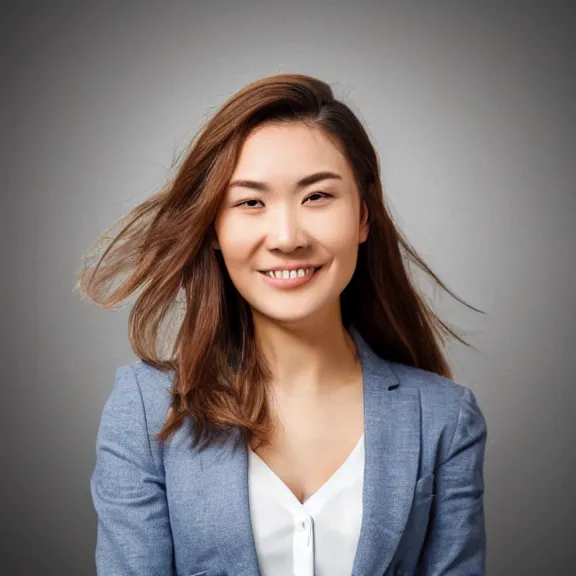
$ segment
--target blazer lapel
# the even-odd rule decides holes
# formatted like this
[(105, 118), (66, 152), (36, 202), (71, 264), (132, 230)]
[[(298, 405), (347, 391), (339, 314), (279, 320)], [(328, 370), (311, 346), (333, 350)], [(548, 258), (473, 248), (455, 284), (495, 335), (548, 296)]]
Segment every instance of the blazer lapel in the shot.
[(364, 385), (365, 455), (365, 473), (363, 497), (363, 517), (361, 531), (351, 576), (363, 576), (367, 574), (382, 575), (388, 568), (397, 548), (410, 512), (413, 494), (418, 472), (420, 448), (420, 404), (417, 390), (402, 387), (387, 361), (380, 358), (371, 350), (355, 328), (351, 328), (350, 332), (357, 346), (362, 366)]
[[(215, 542), (225, 562), (226, 573), (238, 576), (260, 576), (256, 551), (252, 530), (248, 494), (248, 468), (247, 452), (242, 442), (229, 441), (220, 445), (215, 445), (201, 452), (204, 482), (206, 528), (209, 532), (211, 541)], [(239, 439), (239, 434), (234, 434), (233, 440)]]

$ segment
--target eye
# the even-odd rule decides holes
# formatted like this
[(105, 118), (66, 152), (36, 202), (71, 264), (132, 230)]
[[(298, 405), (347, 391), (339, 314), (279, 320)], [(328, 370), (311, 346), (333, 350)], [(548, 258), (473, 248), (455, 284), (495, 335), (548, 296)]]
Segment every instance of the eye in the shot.
[(314, 199), (313, 203), (315, 203), (324, 198), (329, 198), (333, 196), (329, 194), (322, 192), (314, 192), (305, 200), (310, 200)]
[(260, 203), (261, 205), (261, 201), (260, 200), (252, 199), (248, 199), (250, 200), (246, 200), (237, 204), (236, 205), (236, 206), (240, 207), (255, 208), (259, 206), (249, 205), (249, 203)]

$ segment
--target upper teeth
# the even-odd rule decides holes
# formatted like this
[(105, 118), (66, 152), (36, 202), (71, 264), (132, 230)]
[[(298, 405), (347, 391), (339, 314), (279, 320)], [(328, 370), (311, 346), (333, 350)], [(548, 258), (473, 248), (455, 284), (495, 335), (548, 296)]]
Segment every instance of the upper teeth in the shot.
[(295, 270), (287, 270), (267, 271), (265, 274), (273, 278), (285, 279), (289, 279), (298, 277), (302, 277), (313, 272), (316, 268), (311, 267), (307, 268), (302, 268)]

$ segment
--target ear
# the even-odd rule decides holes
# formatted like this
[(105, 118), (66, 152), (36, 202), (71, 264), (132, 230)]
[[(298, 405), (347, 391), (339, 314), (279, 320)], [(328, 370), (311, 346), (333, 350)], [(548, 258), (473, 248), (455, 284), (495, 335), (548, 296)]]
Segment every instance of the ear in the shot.
[(366, 241), (368, 237), (370, 227), (369, 222), (369, 215), (367, 205), (363, 199), (361, 206), (361, 212), (359, 232), (359, 243), (362, 243)]

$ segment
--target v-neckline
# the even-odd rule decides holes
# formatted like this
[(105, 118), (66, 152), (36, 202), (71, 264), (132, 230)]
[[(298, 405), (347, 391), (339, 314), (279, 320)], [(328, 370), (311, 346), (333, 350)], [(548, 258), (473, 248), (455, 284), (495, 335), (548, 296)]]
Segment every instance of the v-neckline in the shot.
[[(284, 494), (288, 500), (287, 505), (302, 507), (310, 513), (312, 509), (319, 510), (329, 497), (331, 493), (331, 486), (334, 486), (336, 481), (351, 464), (364, 446), (364, 438), (365, 434), (363, 433), (355, 446), (344, 461), (320, 487), (303, 501), (302, 503), (297, 497), (291, 489), (286, 484), (268, 465), (250, 446), (249, 449), (249, 455), (259, 463), (261, 467), (270, 477), (279, 489), (279, 493)], [(318, 501), (318, 505), (314, 504)], [(322, 498), (323, 494), (326, 497)]]

